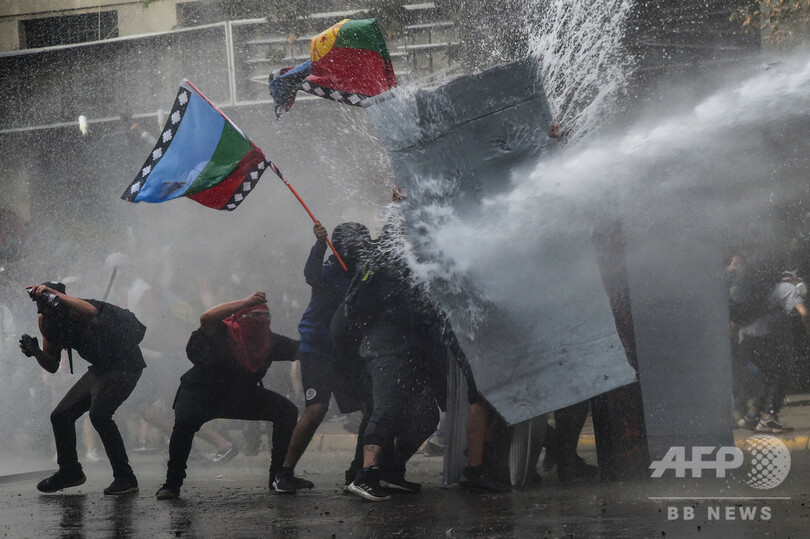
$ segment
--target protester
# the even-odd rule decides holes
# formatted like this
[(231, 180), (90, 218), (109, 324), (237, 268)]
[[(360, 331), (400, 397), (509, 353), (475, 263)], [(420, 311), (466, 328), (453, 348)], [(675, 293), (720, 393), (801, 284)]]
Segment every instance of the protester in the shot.
[(788, 271), (782, 274), (782, 280), (773, 285), (762, 306), (762, 313), (752, 322), (740, 328), (740, 353), (760, 370), (761, 383), (750, 408), (746, 414), (740, 421), (740, 425), (762, 432), (778, 433), (794, 430), (780, 423), (778, 415), (783, 404), (786, 386), (789, 355), (785, 351), (791, 342), (790, 329), (791, 331), (790, 316), (798, 316), (806, 330), (810, 329), (810, 318), (808, 314), (802, 281), (795, 272)]
[(186, 475), (186, 467), (195, 434), (206, 422), (216, 418), (271, 421), (273, 425), (269, 486), (273, 490), (273, 482), (284, 460), (297, 417), (297, 409), (294, 404), (282, 396), (261, 386), (261, 381), (273, 361), (293, 361), (298, 350), (299, 342), (270, 331), (270, 318), (265, 292), (255, 292), (246, 298), (214, 306), (200, 316), (200, 328), (192, 333), (186, 348), (186, 354), (195, 365), (183, 375), (174, 402), (175, 422), (170, 441), (168, 467), (166, 481), (156, 494), (158, 500), (177, 498)]
[[(370, 501), (383, 501), (391, 498), (382, 487), (381, 481), (417, 493), (421, 485), (405, 480), (406, 463), (435, 429), (438, 419), (435, 383), (443, 383), (445, 379), (436, 380), (431, 377), (432, 368), (431, 361), (436, 359), (435, 349), (441, 338), (442, 321), (420, 288), (414, 285), (405, 261), (392, 246), (396, 238), (384, 237), (378, 240), (376, 252), (354, 278), (345, 302), (345, 313), (347, 325), (358, 330), (362, 337), (360, 352), (371, 378), (373, 407), (364, 436), (363, 469), (348, 487), (349, 491)], [(383, 448), (394, 447), (391, 466), (381, 469)], [(396, 227), (388, 227), (389, 235)]]
[[(150, 360), (150, 368), (145, 374), (138, 393), (130, 404), (137, 411), (139, 424), (138, 433), (138, 446), (132, 450), (137, 453), (151, 453), (163, 450), (173, 428), (173, 419), (170, 408), (171, 400), (175, 392), (176, 366), (180, 359), (180, 349), (174, 350), (179, 343), (177, 338), (178, 328), (186, 326), (175, 314), (159, 289), (154, 288), (144, 279), (139, 277), (132, 282), (127, 291), (127, 306), (152, 329), (141, 344), (141, 349), (145, 357)], [(236, 457), (239, 453), (239, 448), (230, 440), (215, 429), (212, 422), (203, 426), (196, 435), (214, 446), (217, 450), (212, 460), (213, 464), (224, 464)], [(156, 429), (162, 439), (162, 444), (157, 447), (148, 440), (149, 427)]]
[[(330, 399), (334, 393), (340, 406), (349, 383), (342, 379), (335, 363), (335, 355), (330, 328), (331, 321), (346, 292), (357, 265), (370, 243), (370, 237), (367, 227), (358, 223), (344, 223), (334, 228), (332, 242), (347, 269), (342, 268), (333, 254), (324, 261), (327, 245), (327, 230), (322, 224), (316, 223), (313, 229), (316, 239), (304, 268), (305, 279), (312, 289), (310, 302), (299, 324), (300, 346), (297, 358), (300, 362), (301, 377), (304, 390), (306, 408), (294, 431), (284, 464), (279, 471), (273, 486), (277, 492), (291, 493), (300, 488), (313, 488), (313, 482), (294, 477), (294, 469), (328, 410)], [(349, 410), (343, 404), (340, 411), (347, 413), (358, 410), (356, 406)]]
[(114, 481), (103, 492), (108, 495), (128, 494), (138, 492), (138, 482), (129, 462), (122, 437), (111, 416), (133, 391), (146, 366), (138, 345), (143, 338), (146, 329), (131, 312), (101, 301), (73, 297), (66, 294), (64, 284), (47, 282), (28, 288), (30, 296), (36, 300), (40, 330), (43, 340), (41, 350), (36, 337), (24, 334), (20, 340), (20, 348), (27, 357), (35, 357), (41, 367), (52, 374), (59, 369), (62, 350), (67, 350), (72, 369), (71, 349), (75, 349), (91, 365), (88, 370), (67, 393), (51, 414), (59, 468), (57, 472), (36, 486), (42, 492), (53, 492), (82, 484), (87, 480), (77, 457), (75, 421), (86, 412), (99, 435), (113, 470)]

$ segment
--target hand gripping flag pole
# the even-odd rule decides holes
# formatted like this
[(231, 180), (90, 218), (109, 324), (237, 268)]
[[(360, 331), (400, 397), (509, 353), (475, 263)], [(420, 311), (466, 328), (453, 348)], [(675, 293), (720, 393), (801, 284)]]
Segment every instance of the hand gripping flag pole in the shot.
[[(276, 165), (269, 160), (266, 161), (269, 166), (289, 189), (309, 215), (313, 222), (317, 224), (319, 222), (310, 210), (306, 204), (293, 187), (284, 177), (283, 175)], [(327, 236), (326, 241), (344, 271), (348, 271), (347, 267), (343, 261), (329, 238)]]

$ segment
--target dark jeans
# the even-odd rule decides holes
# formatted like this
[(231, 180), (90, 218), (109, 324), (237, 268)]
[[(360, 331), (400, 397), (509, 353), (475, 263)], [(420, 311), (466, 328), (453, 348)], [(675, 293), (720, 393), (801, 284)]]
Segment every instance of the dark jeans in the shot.
[(787, 365), (783, 353), (777, 340), (769, 337), (745, 337), (740, 345), (740, 350), (744, 358), (749, 361), (759, 369), (761, 383), (755, 394), (754, 405), (763, 413), (778, 414), (782, 407), (786, 389), (786, 383)]
[(112, 417), (114, 413), (129, 396), (137, 384), (142, 371), (111, 371), (103, 373), (96, 373), (91, 369), (78, 380), (62, 399), (50, 416), (54, 433), (59, 469), (70, 474), (79, 473), (82, 469), (77, 457), (75, 421), (88, 411), (93, 426), (98, 433), (116, 478), (134, 478), (134, 474), (129, 464), (122, 437)]
[(392, 355), (365, 359), (372, 382), (373, 408), (364, 435), (363, 444), (368, 445), (377, 445), (383, 448), (394, 447), (394, 462), (396, 467), (402, 469), (409, 459), (435, 430), (439, 417), (438, 408), (430, 385), (426, 379), (425, 371), (419, 368), (417, 360), (401, 355)]
[(187, 459), (190, 453), (194, 436), (206, 422), (216, 418), (250, 420), (264, 420), (273, 422), (273, 427), (270, 470), (278, 470), (283, 463), (292, 434), (297, 421), (298, 411), (294, 404), (279, 394), (259, 386), (239, 388), (224, 394), (205, 387), (190, 387), (181, 383), (175, 399), (175, 423), (170, 441), (168, 467), (166, 485), (179, 488), (186, 476)]
[(554, 414), (556, 430), (555, 434), (556, 438), (558, 461), (558, 467), (563, 466), (571, 467), (576, 465), (577, 461), (577, 447), (580, 436), (587, 418), (589, 407), (589, 401), (585, 401), (555, 411)]

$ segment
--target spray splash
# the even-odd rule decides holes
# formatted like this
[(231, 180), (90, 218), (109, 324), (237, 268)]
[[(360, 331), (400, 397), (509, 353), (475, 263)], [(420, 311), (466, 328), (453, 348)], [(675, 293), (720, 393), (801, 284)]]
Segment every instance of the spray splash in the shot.
[[(722, 89), (693, 107), (663, 118), (650, 117), (635, 124), (624, 135), (588, 140), (552, 155), (527, 172), (513, 175), (510, 186), (499, 194), (483, 198), (475, 211), (457, 212), (451, 206), (459, 191), (457, 178), (423, 178), (412, 191), (413, 198), (428, 202), (408, 209), (410, 228), (424, 233), (417, 241), (421, 259), (412, 258), (415, 275), (429, 282), (460, 330), (473, 338), (484, 314), (493, 303), (519, 315), (536, 299), (527, 287), (534, 269), (529, 253), (541, 252), (552, 258), (565, 251), (556, 248), (580, 240), (606, 220), (621, 219), (626, 212), (637, 213), (640, 207), (649, 216), (686, 211), (709, 197), (717, 212), (705, 218), (710, 227), (723, 227), (730, 244), (733, 235), (747, 230), (744, 224), (768, 212), (773, 205), (795, 197), (806, 163), (793, 161), (790, 167), (785, 155), (801, 153), (807, 142), (791, 136), (792, 129), (810, 113), (810, 60), (804, 54), (763, 69)], [(556, 265), (568, 265), (570, 283), (578, 282), (581, 263), (571, 258), (557, 260)], [(559, 282), (560, 288), (542, 293), (560, 293), (567, 283)]]
[(634, 68), (635, 60), (624, 52), (622, 44), (628, 18), (633, 6), (631, 0), (601, 0), (585, 3), (562, 0), (548, 0), (537, 12), (538, 18), (530, 22), (530, 51), (539, 61), (553, 117), (568, 132), (571, 140), (577, 140), (588, 133), (597, 131), (606, 123)]

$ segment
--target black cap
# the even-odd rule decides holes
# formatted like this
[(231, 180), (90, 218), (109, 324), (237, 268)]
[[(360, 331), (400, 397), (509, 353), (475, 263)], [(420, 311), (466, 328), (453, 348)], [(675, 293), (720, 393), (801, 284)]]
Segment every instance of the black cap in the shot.
[(66, 292), (66, 288), (64, 284), (60, 282), (46, 281), (40, 284), (52, 289), (63, 294), (67, 293)]

